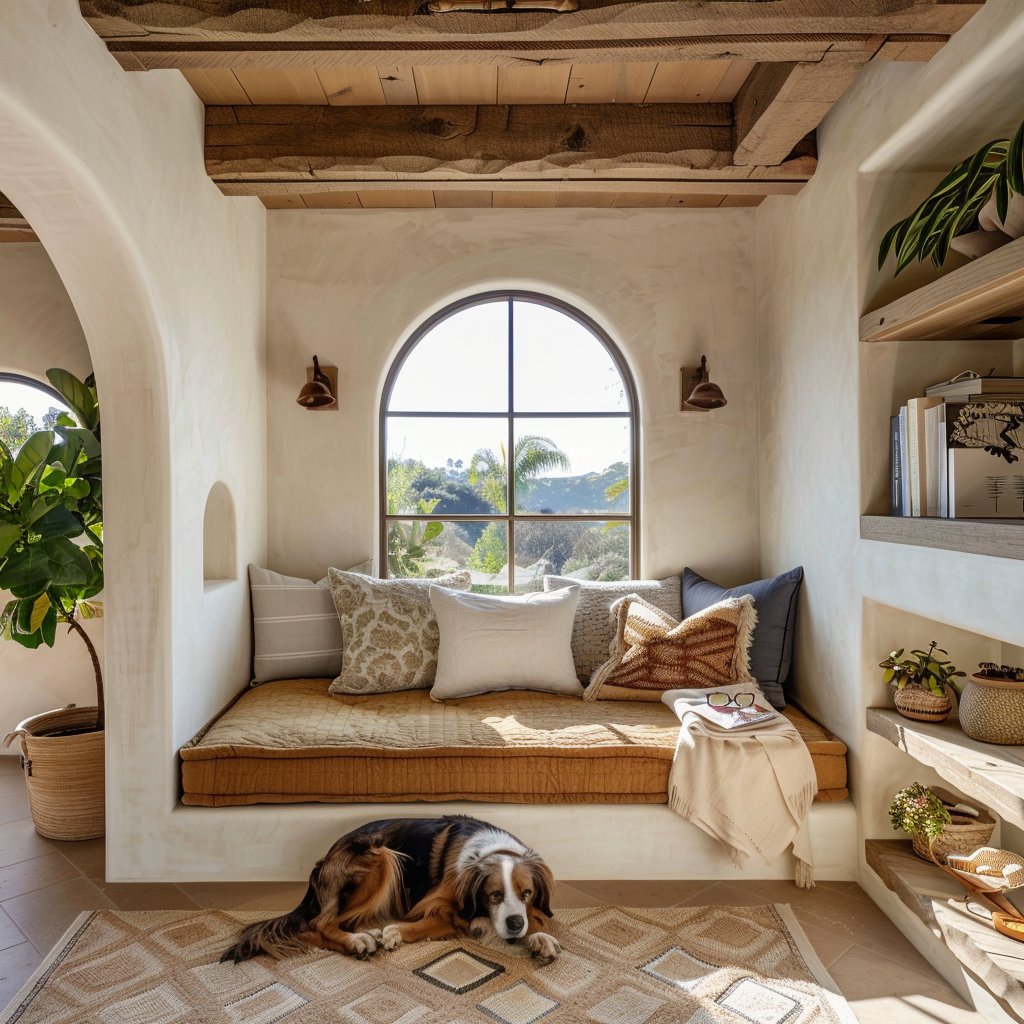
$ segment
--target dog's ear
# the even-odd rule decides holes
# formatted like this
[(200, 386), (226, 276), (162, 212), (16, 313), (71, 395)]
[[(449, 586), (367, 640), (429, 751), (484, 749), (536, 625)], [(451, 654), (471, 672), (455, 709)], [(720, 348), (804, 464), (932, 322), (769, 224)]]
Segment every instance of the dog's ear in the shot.
[(458, 916), (466, 921), (470, 921), (477, 917), (487, 915), (487, 908), (481, 908), (481, 895), (486, 879), (486, 874), (480, 870), (478, 866), (472, 865), (463, 870), (457, 877), (454, 885), (455, 909)]
[(552, 872), (543, 860), (532, 852), (526, 862), (532, 874), (535, 894), (532, 902), (535, 907), (545, 915), (549, 917), (553, 916), (550, 905), (551, 896), (554, 886), (554, 880)]

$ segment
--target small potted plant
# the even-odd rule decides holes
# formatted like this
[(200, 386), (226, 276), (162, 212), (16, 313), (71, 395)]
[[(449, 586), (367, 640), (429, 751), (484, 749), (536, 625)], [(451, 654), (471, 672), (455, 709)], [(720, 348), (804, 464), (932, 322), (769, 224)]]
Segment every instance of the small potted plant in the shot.
[(960, 722), (962, 730), (971, 738), (997, 744), (1024, 744), (1024, 668), (983, 662), (964, 687), (960, 705)]
[(894, 702), (900, 714), (910, 719), (928, 722), (940, 722), (946, 719), (952, 708), (951, 690), (958, 693), (955, 678), (966, 676), (949, 661), (939, 657), (948, 653), (932, 641), (927, 651), (913, 650), (905, 657), (903, 648), (892, 652), (880, 665), (885, 671), (882, 682), (895, 687)]
[(949, 854), (967, 854), (988, 843), (994, 830), (995, 822), (985, 811), (958, 801), (950, 794), (940, 789), (934, 790), (916, 782), (896, 792), (889, 809), (890, 820), (894, 829), (910, 835), (914, 852), (923, 859), (943, 863)]

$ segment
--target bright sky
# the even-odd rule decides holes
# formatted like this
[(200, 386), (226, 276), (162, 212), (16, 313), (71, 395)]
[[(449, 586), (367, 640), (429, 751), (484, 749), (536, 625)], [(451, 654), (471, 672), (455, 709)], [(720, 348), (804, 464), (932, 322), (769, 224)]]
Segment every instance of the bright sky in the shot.
[[(507, 412), (508, 403), (508, 304), (504, 300), (464, 309), (436, 326), (409, 355), (393, 388), (389, 409), (397, 411)], [(627, 412), (628, 406), (621, 377), (606, 349), (587, 329), (560, 311), (534, 303), (515, 301), (514, 308), (514, 401), (516, 412)], [(391, 418), (389, 422), (389, 457), (416, 458), (431, 466), (444, 466), (448, 458), (468, 460), (479, 446), (497, 450), (508, 431), (504, 420)], [(518, 431), (548, 437), (570, 457), (572, 475), (603, 470), (616, 461), (629, 461), (629, 419), (530, 419), (518, 421)]]
[(42, 418), (51, 407), (66, 409), (63, 403), (37, 388), (19, 383), (4, 381), (0, 381), (0, 406), (8, 408), (13, 414), (23, 408), (32, 415), (38, 425), (42, 426)]

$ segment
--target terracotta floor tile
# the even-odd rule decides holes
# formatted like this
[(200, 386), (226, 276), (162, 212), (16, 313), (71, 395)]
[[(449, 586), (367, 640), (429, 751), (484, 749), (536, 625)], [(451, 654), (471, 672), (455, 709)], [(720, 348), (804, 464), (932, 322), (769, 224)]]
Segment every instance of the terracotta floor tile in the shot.
[(0, 902), (13, 897), (76, 877), (81, 877), (79, 870), (64, 858), (55, 853), (50, 853), (43, 856), (33, 858), (0, 868)]
[(655, 906), (672, 907), (684, 901), (700, 901), (700, 894), (708, 890), (715, 883), (707, 881), (594, 880), (574, 881), (568, 883), (574, 888), (591, 895), (605, 903), (623, 906)]
[(0, 907), (0, 951), (22, 943), (27, 941), (27, 937), (20, 931), (9, 916)]
[(34, 830), (30, 819), (23, 818), (0, 824), (0, 867), (9, 865), (48, 854), (53, 852), (52, 841), (39, 836)]
[(67, 842), (51, 841), (52, 849), (60, 854), (73, 864), (84, 876), (95, 881), (105, 881), (105, 838), (74, 842)]
[(15, 995), (39, 964), (43, 957), (30, 942), (25, 941), (0, 952), (0, 1006), (5, 1005)]
[(157, 910), (199, 909), (199, 905), (176, 885), (170, 884), (136, 883), (115, 883), (95, 882), (96, 887), (121, 910), (132, 911)]
[(102, 909), (116, 909), (112, 901), (103, 894), (94, 883), (82, 877), (78, 877), (4, 901), (2, 907), (18, 927), (41, 953), (47, 953), (82, 911)]
[(984, 1024), (984, 1017), (968, 1007), (959, 997), (922, 958), (923, 969), (917, 970), (889, 959), (887, 946), (880, 945), (874, 950), (854, 947), (831, 964), (828, 969), (862, 1024)]
[(250, 883), (230, 882), (212, 883), (180, 883), (179, 888), (199, 906), (203, 908), (234, 910), (263, 910), (281, 912), (294, 908), (301, 900), (307, 888), (307, 882), (286, 883), (264, 882)]
[(822, 963), (826, 968), (840, 956), (852, 948), (853, 944), (844, 937), (810, 924), (800, 924), (802, 928)]

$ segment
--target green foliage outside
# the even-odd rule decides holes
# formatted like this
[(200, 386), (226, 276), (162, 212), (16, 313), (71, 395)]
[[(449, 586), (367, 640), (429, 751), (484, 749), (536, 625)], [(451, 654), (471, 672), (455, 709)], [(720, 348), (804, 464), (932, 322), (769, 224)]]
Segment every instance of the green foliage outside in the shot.
[(53, 647), (59, 623), (80, 634), (92, 660), (97, 686), (98, 728), (103, 726), (103, 682), (98, 656), (79, 620), (99, 615), (102, 607), (92, 600), (103, 588), (103, 528), (100, 432), (100, 413), (93, 378), (83, 382), (65, 370), (51, 369), (46, 375), (74, 414), (59, 413), (50, 429), (35, 431), (25, 438), (16, 453), (5, 443), (0, 443), (0, 590), (10, 591), (11, 598), (0, 612), (0, 635), (33, 650), (43, 644)]
[(41, 429), (52, 430), (62, 411), (52, 406), (43, 417), (43, 423), (38, 425), (33, 416), (23, 408), (13, 411), (4, 406), (0, 406), (0, 439), (14, 454), (18, 451), (29, 436)]

